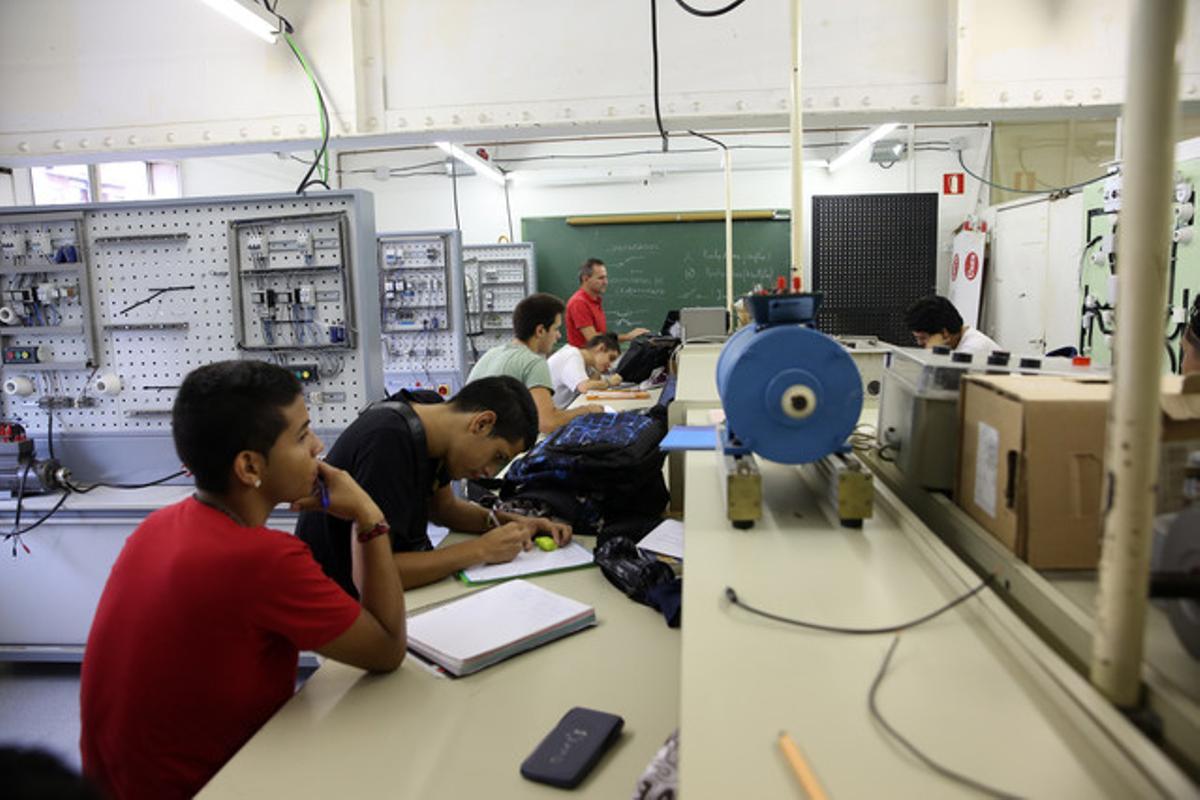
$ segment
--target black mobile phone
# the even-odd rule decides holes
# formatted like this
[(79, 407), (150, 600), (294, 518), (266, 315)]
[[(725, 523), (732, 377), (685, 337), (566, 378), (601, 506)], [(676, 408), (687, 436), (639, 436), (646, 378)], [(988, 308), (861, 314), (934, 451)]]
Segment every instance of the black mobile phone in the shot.
[(620, 716), (582, 707), (573, 707), (520, 766), (520, 774), (527, 779), (563, 788), (574, 788), (585, 778), (611, 744), (618, 738), (624, 722)]

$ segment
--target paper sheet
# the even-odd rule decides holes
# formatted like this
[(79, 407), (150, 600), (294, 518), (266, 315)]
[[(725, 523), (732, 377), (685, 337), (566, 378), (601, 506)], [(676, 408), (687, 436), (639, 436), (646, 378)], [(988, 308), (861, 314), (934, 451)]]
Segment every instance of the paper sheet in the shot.
[(433, 548), (437, 548), (447, 536), (449, 532), (448, 528), (429, 522), (427, 525), (427, 534)]
[(593, 557), (590, 551), (574, 541), (564, 546), (548, 552), (536, 547), (521, 553), (511, 561), (503, 564), (479, 565), (462, 571), (462, 575), (466, 582), (473, 584), (504, 580), (515, 577), (582, 567), (593, 563)]
[(694, 426), (676, 425), (670, 429), (659, 445), (660, 449), (664, 451), (715, 450), (717, 445), (716, 428), (708, 426)]
[(681, 521), (669, 519), (664, 521), (650, 532), (638, 542), (637, 547), (641, 549), (683, 560), (684, 548), (684, 527)]

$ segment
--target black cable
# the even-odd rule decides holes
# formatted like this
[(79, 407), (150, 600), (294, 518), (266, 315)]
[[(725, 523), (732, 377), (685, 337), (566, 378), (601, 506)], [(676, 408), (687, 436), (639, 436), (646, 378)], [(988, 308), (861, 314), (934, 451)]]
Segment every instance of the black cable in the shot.
[(1171, 374), (1176, 374), (1179, 370), (1179, 365), (1177, 362), (1175, 353), (1172, 348), (1171, 341), (1168, 339), (1163, 342), (1168, 356)]
[(459, 205), (458, 192), (458, 184), (456, 164), (456, 160), (452, 158), (450, 161), (451, 170), (453, 207), (455, 219), (455, 227), (461, 234), (461, 226)]
[(1000, 185), (980, 176), (966, 166), (961, 149), (957, 154), (960, 165), (965, 172), (977, 180), (993, 188), (1005, 191), (1024, 194), (1048, 194), (1066, 193), (1100, 181), (1118, 173), (1106, 173), (1088, 180), (1062, 187), (1032, 190), (1027, 190)]
[(694, 8), (682, 0), (676, 0), (677, 4), (683, 9), (689, 13), (699, 17), (711, 18), (723, 15), (732, 11), (746, 1), (744, 0), (736, 0), (721, 8), (710, 10), (705, 10)]
[(884, 676), (899, 642), (899, 635), (893, 639), (868, 694), (868, 706), (870, 714), (883, 728), (890, 737), (902, 746), (912, 755), (932, 770), (951, 780), (990, 796), (1007, 800), (1019, 800), (1019, 796), (984, 784), (942, 765), (924, 753), (887, 721), (878, 708), (877, 695)]
[[(17, 538), (41, 525), (62, 507), (70, 492), (64, 492), (57, 503), (44, 515), (29, 525), (22, 529), (15, 530), (5, 535), (4, 540)], [(28, 551), (28, 547), (24, 548)]]
[(692, 135), (715, 144), (723, 151), (727, 152), (730, 148), (724, 143), (713, 137), (688, 128), (687, 132)]
[(64, 484), (72, 493), (85, 494), (99, 487), (127, 490), (132, 490), (152, 487), (182, 476), (188, 472), (185, 468), (171, 474), (152, 481), (136, 484), (125, 484), (98, 482), (85, 487), (76, 485), (64, 480)]
[(53, 439), (53, 423), (54, 419), (53, 414), (53, 409), (48, 407), (47, 410), (47, 443), (49, 456), (51, 459), (55, 459)]
[(123, 315), (140, 306), (151, 302), (164, 294), (172, 292), (193, 290), (197, 287), (193, 285), (176, 285), (162, 288), (154, 288), (148, 289), (151, 293), (149, 297), (145, 298), (130, 305), (119, 311), (117, 315)]
[(751, 613), (772, 620), (813, 630), (854, 635), (872, 635), (899, 632), (922, 624), (939, 616), (976, 595), (990, 584), (994, 576), (989, 574), (979, 585), (940, 608), (907, 622), (880, 627), (858, 628), (835, 626), (801, 620), (774, 614), (749, 605), (740, 599), (732, 587), (726, 587), (725, 592), (726, 599), (732, 604), (739, 606)]
[(657, 0), (650, 0), (651, 41), (652, 49), (653, 97), (653, 101), (656, 123), (662, 142), (662, 152), (668, 152), (668, 134), (663, 125), (660, 108), (659, 61), (657, 23)]

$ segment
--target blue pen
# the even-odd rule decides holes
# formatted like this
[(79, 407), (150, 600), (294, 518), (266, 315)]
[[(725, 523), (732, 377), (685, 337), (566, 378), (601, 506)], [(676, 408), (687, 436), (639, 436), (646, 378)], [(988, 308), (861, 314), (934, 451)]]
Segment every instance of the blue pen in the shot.
[(324, 482), (318, 476), (317, 483), (321, 506), (322, 509), (327, 511), (330, 506), (330, 498), (328, 489)]

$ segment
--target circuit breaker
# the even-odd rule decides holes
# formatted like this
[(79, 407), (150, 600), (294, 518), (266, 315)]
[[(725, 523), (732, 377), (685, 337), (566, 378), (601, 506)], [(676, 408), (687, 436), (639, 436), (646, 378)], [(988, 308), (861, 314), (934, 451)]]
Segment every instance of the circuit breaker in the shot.
[(381, 234), (378, 239), (380, 310), (385, 381), (390, 393), (402, 388), (432, 389), (447, 397), (458, 391), (465, 378), (465, 340), (462, 261), (458, 231), (433, 232)]
[(504, 344), (513, 338), (512, 315), (516, 305), (524, 298), (536, 292), (536, 267), (533, 243), (510, 243), (512, 244), (468, 245), (463, 247), (463, 256), (466, 293), (468, 362), (471, 366), (490, 348)]

